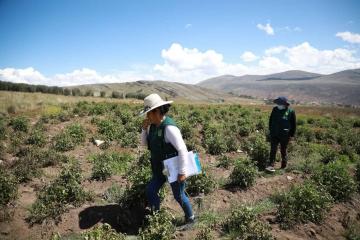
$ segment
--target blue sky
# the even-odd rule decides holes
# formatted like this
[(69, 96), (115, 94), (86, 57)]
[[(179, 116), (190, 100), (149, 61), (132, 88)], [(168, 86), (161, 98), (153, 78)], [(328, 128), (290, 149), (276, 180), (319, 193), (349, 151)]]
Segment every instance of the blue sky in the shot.
[(154, 1), (66, 0), (0, 0), (0, 78), (15, 82), (42, 83), (53, 85), (67, 85), (97, 82), (119, 82), (143, 79), (157, 79), (193, 83), (212, 77), (224, 74), (242, 75), (247, 74), (264, 74), (294, 69), (326, 73), (330, 73), (346, 69), (360, 67), (360, 24), (360, 1), (230, 1), (170, 0)]

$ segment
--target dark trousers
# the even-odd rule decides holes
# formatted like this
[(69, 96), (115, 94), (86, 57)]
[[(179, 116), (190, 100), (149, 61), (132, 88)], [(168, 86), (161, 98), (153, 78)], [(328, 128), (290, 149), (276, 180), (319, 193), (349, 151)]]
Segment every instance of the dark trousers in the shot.
[(275, 162), (276, 154), (278, 147), (279, 143), (280, 144), (280, 148), (281, 156), (282, 161), (286, 163), (287, 161), (287, 148), (289, 141), (289, 137), (285, 136), (286, 137), (271, 137), (270, 142), (271, 142), (270, 159), (270, 165), (273, 166), (274, 166)]

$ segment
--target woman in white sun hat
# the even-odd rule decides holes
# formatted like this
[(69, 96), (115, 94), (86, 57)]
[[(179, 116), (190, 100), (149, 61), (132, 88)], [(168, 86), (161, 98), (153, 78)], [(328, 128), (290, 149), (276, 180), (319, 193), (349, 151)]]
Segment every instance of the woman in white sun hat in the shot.
[(142, 145), (147, 146), (151, 154), (151, 158), (152, 178), (146, 188), (146, 195), (152, 210), (157, 211), (160, 207), (160, 200), (158, 193), (160, 189), (166, 181), (166, 178), (163, 173), (163, 160), (176, 156), (179, 156), (178, 166), (179, 168), (178, 180), (170, 184), (171, 186), (174, 197), (182, 208), (185, 214), (185, 218), (186, 222), (194, 222), (194, 217), (189, 199), (185, 193), (185, 168), (184, 163), (187, 152), (187, 148), (185, 144), (180, 131), (173, 120), (166, 115), (173, 101), (165, 101), (157, 94), (151, 94), (144, 99), (144, 109), (139, 115), (146, 115), (146, 119), (144, 119), (142, 128), (143, 128), (141, 136), (142, 141)]

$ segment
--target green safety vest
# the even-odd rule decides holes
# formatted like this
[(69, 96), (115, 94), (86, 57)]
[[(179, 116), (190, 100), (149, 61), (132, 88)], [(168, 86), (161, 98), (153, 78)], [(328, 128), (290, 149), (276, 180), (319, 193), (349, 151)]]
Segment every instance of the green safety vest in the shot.
[(270, 135), (273, 137), (288, 137), (291, 130), (290, 117), (291, 114), (293, 114), (293, 110), (291, 108), (283, 109), (285, 110), (280, 110), (276, 108), (277, 109), (274, 109), (272, 113), (272, 117), (269, 128), (270, 128)]
[(173, 147), (171, 143), (165, 143), (165, 127), (168, 125), (176, 126), (175, 122), (171, 118), (167, 116), (158, 127), (153, 124), (150, 125), (150, 129), (147, 138), (148, 148), (151, 154), (151, 165), (152, 171), (154, 175), (162, 175), (163, 165), (163, 160), (179, 155), (178, 154), (177, 150)]

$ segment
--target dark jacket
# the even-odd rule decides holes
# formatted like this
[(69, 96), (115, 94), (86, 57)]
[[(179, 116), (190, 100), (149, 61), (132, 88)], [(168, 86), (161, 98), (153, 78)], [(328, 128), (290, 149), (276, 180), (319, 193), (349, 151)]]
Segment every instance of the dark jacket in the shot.
[(280, 110), (276, 107), (274, 107), (271, 113), (269, 120), (269, 125), (270, 137), (292, 137), (295, 135), (296, 129), (296, 117), (295, 112), (294, 110), (290, 108), (285, 108), (287, 109)]

